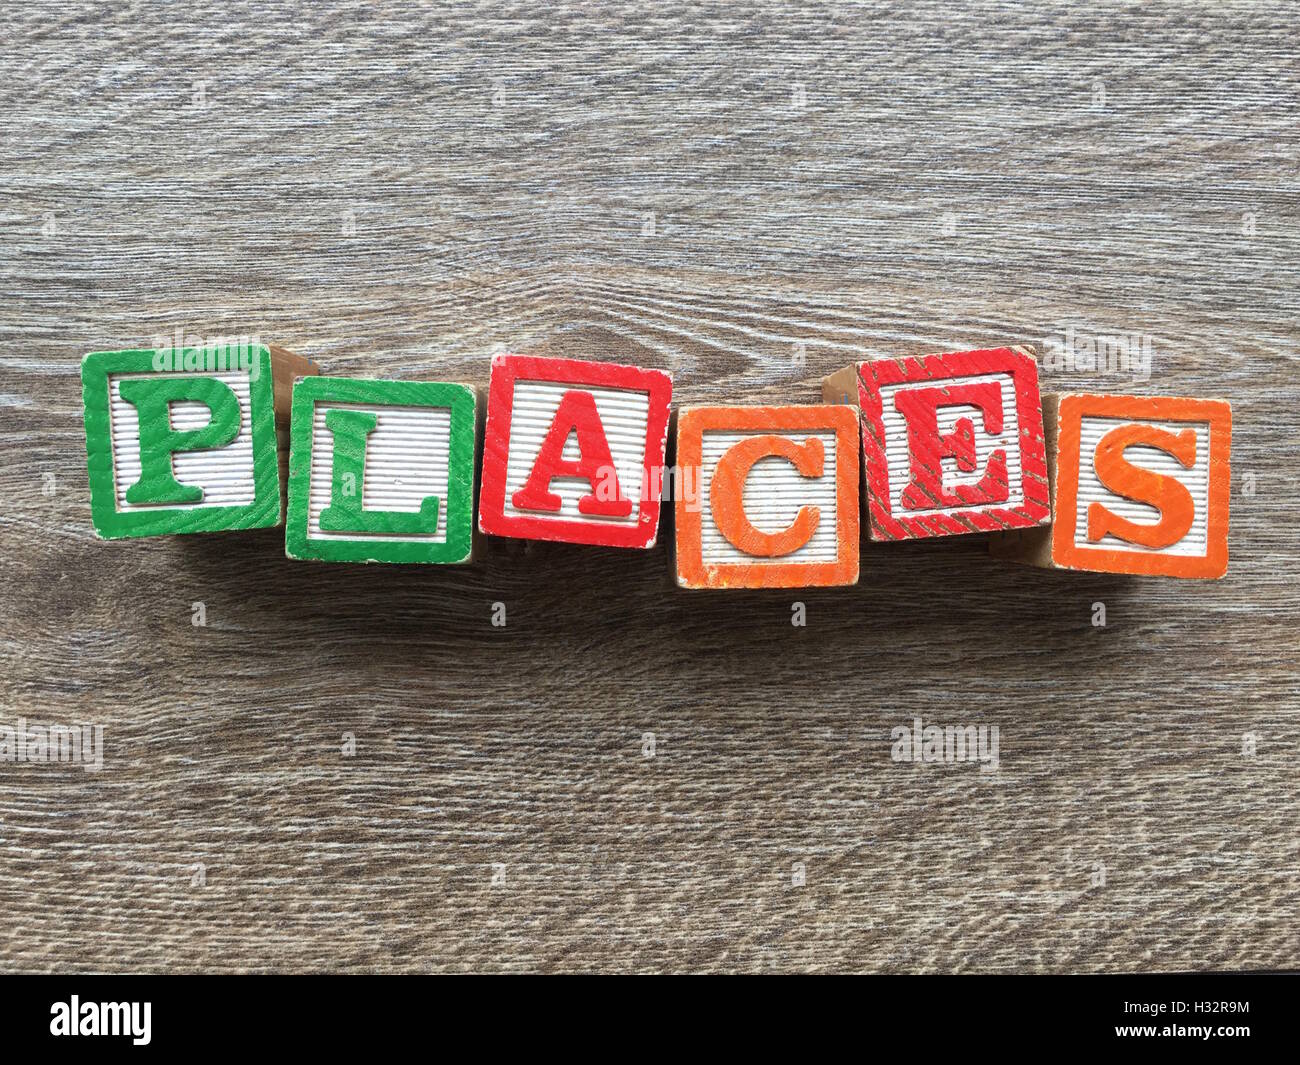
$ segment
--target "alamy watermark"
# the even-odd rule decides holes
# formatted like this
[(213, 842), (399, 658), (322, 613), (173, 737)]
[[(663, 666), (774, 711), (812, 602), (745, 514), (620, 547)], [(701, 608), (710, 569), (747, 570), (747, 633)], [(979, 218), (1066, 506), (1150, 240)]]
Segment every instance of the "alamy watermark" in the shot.
[(894, 727), (891, 732), (891, 759), (896, 762), (927, 763), (943, 763), (980, 762), (980, 772), (991, 773), (999, 769), (999, 725), (925, 725), (918, 716), (910, 723)]
[[(631, 502), (640, 503), (657, 499), (666, 504), (682, 498), (688, 511), (698, 512), (702, 505), (701, 484), (702, 472), (699, 466), (669, 466), (651, 465), (641, 483), (639, 497)], [(601, 503), (608, 503), (628, 498), (622, 487), (617, 466), (602, 464), (595, 468), (590, 478), (592, 496)]]
[(1093, 334), (1077, 331), (1074, 326), (1068, 326), (1060, 336), (1051, 336), (1043, 339), (1042, 367), (1044, 371), (1056, 373), (1080, 372), (1130, 375), (1133, 380), (1144, 381), (1150, 380), (1154, 338), (1149, 334)]
[(81, 1001), (78, 995), (72, 995), (68, 1001), (58, 1001), (51, 1004), (49, 1029), (51, 1036), (94, 1037), (130, 1037), (133, 1045), (142, 1046), (151, 1043), (151, 1002), (113, 1002)]
[(0, 723), (0, 762), (11, 762), (35, 764), (80, 764), (86, 772), (98, 772), (103, 766), (103, 725), (29, 724), (26, 718), (19, 718), (15, 727)]
[(160, 334), (153, 337), (153, 369), (157, 372), (247, 372), (254, 381), (260, 369), (252, 354), (262, 345), (257, 335), (214, 336), (206, 337), (185, 334), (183, 329), (177, 328), (172, 335)]

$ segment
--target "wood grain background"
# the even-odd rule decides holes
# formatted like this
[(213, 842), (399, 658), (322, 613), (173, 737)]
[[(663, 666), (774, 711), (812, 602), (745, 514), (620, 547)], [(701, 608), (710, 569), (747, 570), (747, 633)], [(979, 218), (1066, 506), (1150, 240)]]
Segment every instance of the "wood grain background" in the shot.
[[(1157, 970), (1300, 965), (1300, 719), (1296, 504), (1299, 13), (1289, 4), (1066, 5), (908, 3), (839, 7), (500, 4), (220, 6), (202, 15), (162, 6), (43, 3), (12, 8), (1, 49), (0, 720), (103, 724), (104, 770), (0, 763), (0, 962), (5, 970)], [(1057, 574), (990, 561), (979, 538), (867, 548), (859, 588), (805, 593), (807, 628), (791, 627), (791, 594), (674, 591), (664, 548), (642, 553), (497, 543), (469, 570), (294, 564), (275, 531), (104, 544), (91, 538), (77, 365), (87, 350), (149, 345), (158, 334), (253, 334), (313, 357), (331, 374), (486, 382), (489, 355), (504, 350), (617, 358), (671, 369), (680, 402), (817, 398), (820, 377), (858, 357), (1017, 343), (1037, 345), (1067, 329), (1153, 337), (1151, 380), (1088, 372), (1046, 374), (1046, 387), (1228, 396), (1235, 406), (1232, 565), (1220, 584)], [(917, 716), (938, 724), (998, 724), (1001, 771), (891, 762), (890, 729)]]

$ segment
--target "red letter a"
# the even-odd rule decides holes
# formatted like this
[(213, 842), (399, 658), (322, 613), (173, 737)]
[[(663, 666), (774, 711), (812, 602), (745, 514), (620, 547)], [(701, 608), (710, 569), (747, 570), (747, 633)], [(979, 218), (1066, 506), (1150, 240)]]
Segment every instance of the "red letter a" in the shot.
[[(585, 479), (594, 489), (579, 500), (578, 509), (582, 515), (618, 518), (632, 514), (632, 502), (623, 498), (604, 429), (592, 393), (579, 391), (566, 391), (563, 396), (526, 484), (512, 496), (512, 505), (521, 510), (558, 512), (562, 506), (562, 498), (550, 490), (552, 480), (558, 477)], [(576, 433), (580, 457), (576, 461), (563, 459), (563, 451), (570, 435)], [(598, 480), (605, 486), (599, 496), (595, 491)]]

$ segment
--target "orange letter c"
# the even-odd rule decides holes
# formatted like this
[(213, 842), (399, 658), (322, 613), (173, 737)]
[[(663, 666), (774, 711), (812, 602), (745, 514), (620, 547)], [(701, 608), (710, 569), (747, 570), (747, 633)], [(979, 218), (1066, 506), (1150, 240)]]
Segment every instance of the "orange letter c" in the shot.
[(775, 533), (765, 533), (755, 527), (746, 515), (743, 504), (744, 487), (751, 469), (760, 459), (773, 456), (787, 459), (804, 478), (818, 478), (824, 474), (824, 448), (820, 439), (811, 436), (801, 444), (780, 435), (764, 435), (743, 440), (729, 449), (716, 465), (709, 491), (712, 514), (718, 529), (729, 542), (746, 554), (761, 557), (775, 557), (787, 555), (801, 548), (811, 539), (820, 522), (820, 508), (805, 504), (787, 529)]

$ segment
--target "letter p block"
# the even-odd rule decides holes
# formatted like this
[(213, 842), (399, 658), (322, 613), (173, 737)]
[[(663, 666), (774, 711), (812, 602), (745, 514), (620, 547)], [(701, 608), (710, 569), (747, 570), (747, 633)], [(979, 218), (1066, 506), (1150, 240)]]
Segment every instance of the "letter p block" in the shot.
[(462, 384), (313, 377), (296, 382), (293, 392), (286, 553), (290, 558), (339, 562), (454, 563), (470, 561), (472, 551), (474, 464), (477, 429), (475, 389)]
[(206, 532), (276, 526), (281, 520), (280, 460), (277, 436), (277, 400), (294, 373), (316, 373), (314, 365), (291, 353), (258, 344), (240, 342), (190, 348), (94, 352), (82, 361), (83, 399), (92, 520), (97, 535), (106, 539)]
[(859, 466), (858, 421), (855, 407), (827, 405), (802, 407), (689, 407), (679, 412), (677, 433), (676, 566), (677, 584), (689, 588), (776, 588), (856, 584), (859, 570)]

